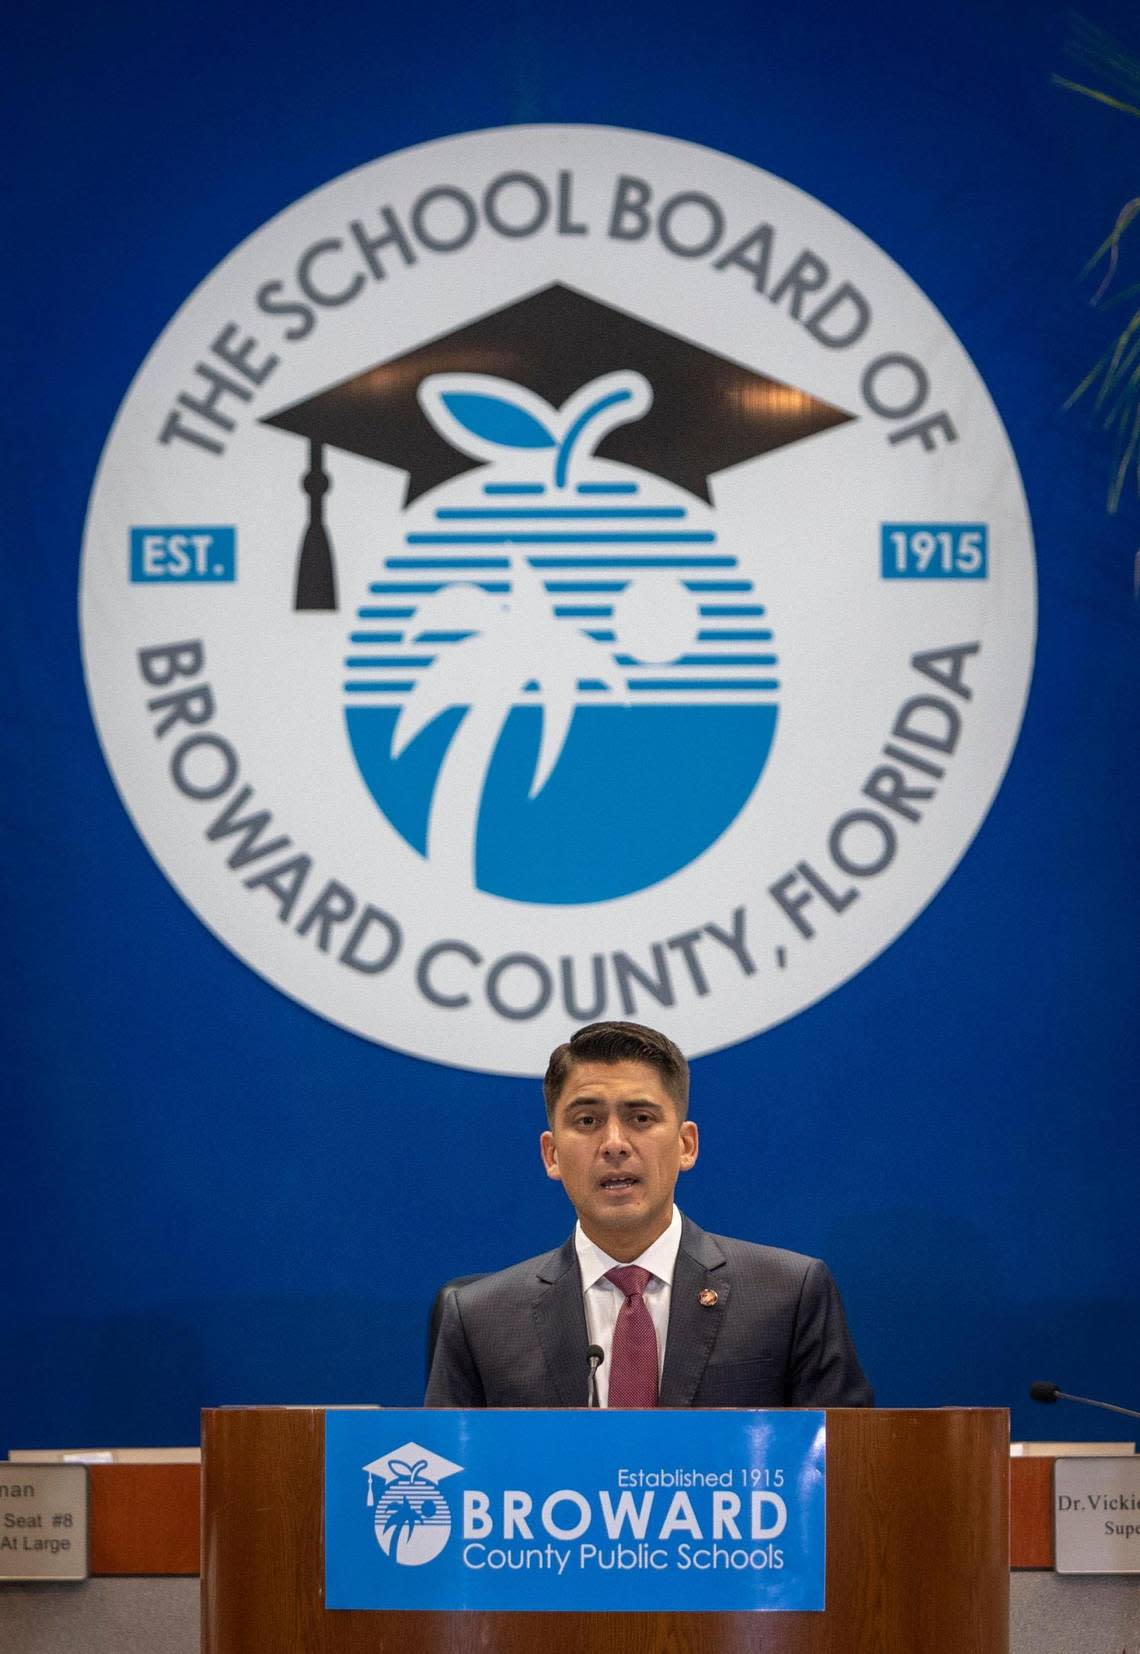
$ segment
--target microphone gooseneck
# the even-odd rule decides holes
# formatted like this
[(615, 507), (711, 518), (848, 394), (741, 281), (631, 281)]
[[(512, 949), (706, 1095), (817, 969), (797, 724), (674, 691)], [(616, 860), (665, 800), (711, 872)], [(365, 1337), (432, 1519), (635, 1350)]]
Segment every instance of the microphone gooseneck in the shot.
[(1079, 1396), (1062, 1391), (1053, 1383), (1046, 1381), (1035, 1381), (1029, 1388), (1028, 1394), (1032, 1400), (1042, 1403), (1051, 1404), (1059, 1400), (1065, 1400), (1106, 1410), (1129, 1418), (1140, 1419), (1140, 1411), (1099, 1400)]
[(602, 1347), (596, 1344), (591, 1344), (586, 1351), (587, 1355), (589, 1378), (589, 1395), (588, 1406), (592, 1409), (600, 1409), (600, 1404), (597, 1383), (597, 1371), (604, 1361), (605, 1357)]

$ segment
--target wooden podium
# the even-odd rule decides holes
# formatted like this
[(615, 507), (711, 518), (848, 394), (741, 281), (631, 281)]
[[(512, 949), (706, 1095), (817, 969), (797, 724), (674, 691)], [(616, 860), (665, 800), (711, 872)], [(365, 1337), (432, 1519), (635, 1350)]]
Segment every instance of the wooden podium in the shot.
[(436, 1613), (324, 1611), (323, 1472), (324, 1409), (212, 1409), (203, 1413), (202, 1562), (203, 1654), (530, 1654), (541, 1637), (548, 1654), (827, 1654), (1009, 1654), (1009, 1459), (1007, 1411), (994, 1409), (832, 1410), (827, 1415), (827, 1607), (823, 1613)]

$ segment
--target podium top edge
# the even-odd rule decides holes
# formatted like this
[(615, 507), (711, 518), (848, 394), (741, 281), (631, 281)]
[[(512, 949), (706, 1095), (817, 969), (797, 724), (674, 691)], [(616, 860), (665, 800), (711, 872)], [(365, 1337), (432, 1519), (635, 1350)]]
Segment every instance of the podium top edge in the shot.
[[(426, 1414), (456, 1411), (506, 1413), (548, 1413), (553, 1415), (592, 1410), (584, 1405), (578, 1408), (558, 1407), (468, 1408), (430, 1408), (415, 1404), (329, 1404), (226, 1404), (201, 1410), (203, 1417), (234, 1413), (299, 1413), (322, 1414), (330, 1412), (365, 1411), (421, 1412)], [(948, 1406), (907, 1408), (828, 1408), (824, 1407), (780, 1408), (655, 1408), (650, 1411), (664, 1413), (697, 1413), (820, 1412), (850, 1415), (885, 1417), (972, 1415), (1009, 1415), (1009, 1406)]]

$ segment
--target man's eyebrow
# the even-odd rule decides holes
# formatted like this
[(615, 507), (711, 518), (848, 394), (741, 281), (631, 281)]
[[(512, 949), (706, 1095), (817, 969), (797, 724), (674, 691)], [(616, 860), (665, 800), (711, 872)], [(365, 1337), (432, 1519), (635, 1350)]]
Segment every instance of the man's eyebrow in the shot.
[[(664, 1115), (666, 1106), (655, 1099), (645, 1098), (617, 1099), (614, 1106), (623, 1111), (649, 1111)], [(569, 1113), (581, 1107), (599, 1108), (604, 1109), (609, 1105), (604, 1097), (586, 1093), (568, 1100), (562, 1105), (565, 1112)]]
[(637, 1111), (644, 1112), (653, 1112), (659, 1114), (665, 1114), (665, 1105), (653, 1099), (646, 1098), (621, 1099), (617, 1104), (618, 1109), (629, 1112)]

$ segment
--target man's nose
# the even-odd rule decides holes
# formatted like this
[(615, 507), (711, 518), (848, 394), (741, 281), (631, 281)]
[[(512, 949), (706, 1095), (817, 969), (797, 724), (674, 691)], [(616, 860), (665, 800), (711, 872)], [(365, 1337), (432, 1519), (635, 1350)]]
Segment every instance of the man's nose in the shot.
[(630, 1153), (630, 1147), (624, 1122), (617, 1117), (606, 1122), (602, 1143), (602, 1152), (608, 1156), (624, 1157)]

